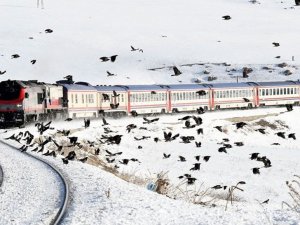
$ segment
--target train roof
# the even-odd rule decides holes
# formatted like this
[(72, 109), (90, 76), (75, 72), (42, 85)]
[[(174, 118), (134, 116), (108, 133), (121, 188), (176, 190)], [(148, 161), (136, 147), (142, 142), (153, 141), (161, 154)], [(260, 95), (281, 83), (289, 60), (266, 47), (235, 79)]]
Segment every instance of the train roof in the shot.
[(280, 81), (276, 82), (258, 82), (258, 85), (261, 86), (266, 86), (270, 87), (277, 86), (286, 86), (295, 85), (299, 85), (300, 83), (299, 81)]
[(79, 84), (74, 84), (60, 83), (60, 85), (61, 85), (68, 90), (72, 90), (87, 91), (96, 91), (97, 89), (92, 86), (88, 86)]
[(119, 92), (117, 91), (121, 92), (119, 91), (123, 92), (127, 90), (126, 89), (124, 86), (112, 85), (98, 85), (93, 87), (95, 88), (99, 91), (114, 91)]
[(171, 85), (168, 85), (169, 89), (172, 90), (187, 90), (192, 89), (196, 90), (203, 89), (210, 89), (211, 84), (175, 84)]
[(258, 84), (254, 82), (248, 82), (246, 83), (213, 83), (212, 82), (211, 87), (216, 89), (221, 88), (248, 88), (252, 86), (258, 86)]
[(161, 91), (168, 90), (169, 85), (158, 85), (154, 84), (156, 85), (128, 85), (124, 86), (127, 90), (134, 91), (153, 91), (151, 90)]

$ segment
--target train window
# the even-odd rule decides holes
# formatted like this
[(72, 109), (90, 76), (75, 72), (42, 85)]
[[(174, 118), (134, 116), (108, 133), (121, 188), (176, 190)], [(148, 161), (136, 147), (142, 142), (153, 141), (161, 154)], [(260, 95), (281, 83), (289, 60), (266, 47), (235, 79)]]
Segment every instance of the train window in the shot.
[(71, 102), (73, 105), (74, 101), (74, 97), (72, 93), (71, 95)]
[(231, 99), (233, 95), (233, 91), (231, 89), (229, 92), (229, 96)]
[(121, 102), (124, 102), (124, 94), (121, 94)]
[(276, 95), (276, 89), (273, 89), (273, 95)]
[(294, 88), (291, 88), (291, 94), (294, 94)]
[(286, 88), (284, 88), (283, 91), (284, 91), (284, 95), (286, 95)]
[(75, 103), (78, 103), (78, 96), (79, 95), (75, 94)]
[(269, 95), (269, 91), (270, 90), (266, 89), (266, 93), (264, 94)]
[(82, 94), (82, 103), (84, 103), (84, 94)]
[(281, 87), (280, 89), (280, 95), (284, 94), (283, 93), (283, 89)]
[(262, 89), (262, 96), (265, 96), (265, 89)]
[(290, 88), (287, 88), (287, 93), (289, 96), (290, 92)]
[(42, 104), (43, 102), (43, 94), (41, 93), (37, 93), (37, 102), (38, 104)]

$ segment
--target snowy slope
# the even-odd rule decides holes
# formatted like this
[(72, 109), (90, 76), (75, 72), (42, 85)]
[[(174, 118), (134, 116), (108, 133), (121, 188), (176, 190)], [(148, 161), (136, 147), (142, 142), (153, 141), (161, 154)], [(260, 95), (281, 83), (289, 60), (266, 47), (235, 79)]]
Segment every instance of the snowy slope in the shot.
[[(274, 79), (278, 80), (299, 79), (299, 71), (291, 65), (299, 65), (300, 55), (299, 51), (300, 29), (298, 22), (300, 18), (299, 7), (293, 7), (294, 1), (261, 0), (259, 4), (253, 4), (246, 0), (217, 0), (213, 1), (197, 0), (186, 2), (175, 0), (162, 1), (156, 0), (152, 1), (90, 0), (53, 0), (49, 1), (44, 0), (45, 9), (36, 8), (36, 1), (20, 0), (2, 0), (0, 6), (1, 10), (0, 21), (0, 71), (7, 70), (7, 74), (0, 79), (39, 79), (45, 81), (53, 82), (68, 74), (74, 75), (75, 80), (84, 80), (94, 84), (165, 83), (192, 82), (195, 77), (206, 83), (207, 76), (203, 76), (203, 71), (208, 69), (212, 75), (228, 82), (235, 81), (234, 76), (241, 75), (241, 67), (248, 66), (255, 68), (254, 73), (248, 80), (260, 81)], [(203, 66), (179, 67), (184, 73), (179, 77), (170, 77), (171, 72), (168, 68), (157, 71), (151, 71), (147, 69), (194, 63), (209, 63)], [(284, 62), (291, 64), (290, 69), (294, 75), (287, 77), (282, 75), (275, 65)], [(210, 63), (230, 63), (237, 72), (229, 76), (225, 68)], [(100, 63), (99, 56), (110, 56), (115, 54), (119, 55), (115, 63), (108, 62)], [(275, 67), (274, 76), (267, 71), (261, 71), (261, 66)], [(137, 48), (142, 48), (145, 53), (129, 51), (131, 45)], [(115, 77), (107, 77), (106, 71), (119, 74)], [(226, 21), (221, 18), (225, 15), (230, 15), (233, 19)], [(16, 59), (11, 59), (11, 54), (18, 54), (22, 57)], [(53, 33), (47, 34), (43, 31), (48, 28), (53, 29)], [(272, 42), (280, 42), (280, 47), (273, 47)], [(38, 60), (34, 66), (29, 61), (33, 59)], [(293, 55), (296, 61), (291, 61)], [(280, 60), (274, 57), (281, 56)]]

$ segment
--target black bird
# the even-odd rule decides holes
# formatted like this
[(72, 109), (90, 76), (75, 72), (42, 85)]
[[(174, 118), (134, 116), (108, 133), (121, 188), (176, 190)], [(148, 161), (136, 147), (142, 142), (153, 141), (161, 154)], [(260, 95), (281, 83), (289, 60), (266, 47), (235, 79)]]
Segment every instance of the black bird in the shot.
[(133, 138), (137, 141), (146, 140), (144, 139), (149, 139), (151, 137), (149, 136), (143, 136), (140, 138), (135, 137)]
[(277, 132), (276, 135), (284, 139), (285, 139), (285, 132)]
[(262, 204), (268, 204), (269, 200), (269, 199), (266, 200), (261, 203)]
[(226, 138), (221, 139), (225, 142), (229, 142), (229, 140), (230, 139)]
[(211, 156), (204, 156), (203, 159), (205, 162), (208, 162)]
[(118, 161), (122, 164), (127, 165), (129, 161), (129, 159), (122, 159), (122, 161)]
[(246, 102), (250, 102), (250, 100), (246, 98), (244, 98), (242, 99)]
[(84, 117), (84, 127), (86, 128), (90, 127), (90, 119), (85, 119)]
[(140, 164), (140, 161), (139, 160), (135, 158), (131, 158), (130, 160), (134, 162), (139, 162)]
[(107, 72), (107, 76), (115, 76), (117, 74), (114, 74), (108, 71), (105, 72)]
[(292, 111), (293, 109), (293, 105), (291, 104), (286, 104), (286, 107), (288, 111)]
[(206, 95), (206, 92), (204, 90), (200, 90), (198, 91), (195, 92), (200, 96), (202, 96)]
[(188, 128), (189, 128), (191, 123), (189, 122), (191, 121), (187, 120), (185, 122), (185, 127)]
[(248, 124), (244, 122), (239, 122), (235, 124), (237, 128), (237, 129), (242, 128), (246, 125)]
[(100, 57), (100, 60), (102, 60), (102, 62), (106, 62), (110, 60), (111, 62), (115, 62), (116, 59), (118, 55), (114, 55), (110, 57)]
[(198, 130), (197, 128), (197, 134), (200, 135), (198, 134), (203, 134), (203, 128), (199, 128)]
[(126, 126), (126, 129), (129, 134), (131, 130), (136, 128), (138, 127), (134, 124), (130, 124)]
[(31, 62), (30, 60), (31, 64), (35, 64), (37, 60), (31, 60)]
[(173, 73), (171, 76), (177, 76), (183, 73), (175, 66), (173, 66), (174, 75)]
[(201, 147), (201, 142), (197, 142), (195, 141), (196, 146), (197, 148)]
[(223, 189), (223, 186), (220, 185), (216, 185), (210, 188), (217, 190), (218, 189)]
[(47, 29), (46, 28), (45, 33), (52, 33), (54, 31), (51, 29)]
[(113, 90), (113, 95), (111, 96), (115, 98), (120, 96), (120, 94), (117, 94), (115, 90)]
[(75, 145), (77, 143), (78, 137), (68, 137), (70, 141), (71, 144)]
[(231, 18), (231, 16), (227, 15), (226, 15), (222, 17), (224, 20), (230, 20)]
[(242, 142), (234, 142), (235, 145), (240, 147), (244, 145), (244, 143)]
[(288, 138), (292, 138), (292, 139), (296, 140), (296, 138), (295, 133), (290, 133), (288, 136)]
[(2, 75), (6, 73), (6, 69), (5, 71), (0, 71), (0, 75)]
[(249, 155), (251, 155), (250, 159), (253, 160), (257, 159), (257, 158), (260, 153), (252, 153)]
[(143, 147), (139, 145), (138, 148), (138, 149), (142, 149)]
[(271, 161), (267, 158), (266, 157), (263, 161), (265, 169), (266, 168), (268, 168), (272, 166), (271, 163)]
[(11, 57), (12, 59), (21, 57), (17, 54), (13, 54)]
[(83, 157), (85, 158), (77, 159), (83, 163), (85, 163), (87, 161), (88, 157)]
[(163, 155), (164, 155), (163, 159), (167, 159), (170, 158), (171, 154), (168, 154), (168, 156), (165, 152)]
[(195, 156), (195, 158), (198, 162), (200, 159), (200, 155), (196, 155), (198, 156)]
[(254, 174), (260, 174), (260, 169), (259, 171), (260, 168), (255, 167), (257, 168), (252, 168), (253, 175)]
[(204, 114), (205, 112), (203, 107), (200, 107), (196, 109), (197, 113), (200, 114)]
[(109, 125), (109, 123), (107, 123), (106, 119), (103, 117), (102, 119), (103, 123), (102, 127), (103, 126)]
[(222, 127), (223, 126), (217, 126), (213, 127), (215, 128), (221, 132), (223, 132)]
[(73, 76), (72, 75), (68, 75), (62, 78), (67, 79), (67, 81), (72, 82), (73, 82)]
[(201, 125), (202, 123), (202, 119), (203, 118), (194, 116), (191, 118), (193, 118), (196, 124), (197, 125)]
[(222, 152), (227, 153), (226, 148), (227, 147), (220, 147), (218, 150), (218, 152)]
[(109, 100), (109, 95), (104, 93), (102, 93), (103, 99), (105, 101), (109, 101), (110, 99)]
[(117, 109), (119, 107), (119, 103), (115, 104), (111, 103), (110, 105), (111, 109)]
[(64, 157), (69, 160), (74, 160), (76, 155), (77, 154), (73, 151), (72, 151), (68, 153), (67, 157)]
[(134, 48), (132, 45), (131, 47), (131, 51), (138, 51), (140, 49), (138, 48)]
[(64, 164), (68, 164), (68, 159), (66, 158), (62, 158), (62, 160)]
[(100, 57), (100, 61), (101, 59), (103, 63), (104, 62), (111, 60), (110, 59), (109, 57)]
[(260, 128), (254, 131), (258, 131), (262, 134), (266, 134), (265, 131), (265, 129), (264, 128)]
[(116, 159), (112, 159), (106, 158), (107, 162), (109, 163), (113, 163), (115, 160)]
[(158, 137), (155, 137), (154, 140), (156, 143), (160, 140), (159, 139)]
[(179, 137), (179, 134), (177, 134), (172, 137), (172, 132), (166, 133), (165, 131), (164, 133), (164, 138), (166, 142), (174, 140), (178, 137)]
[(187, 180), (187, 184), (190, 185), (194, 184), (194, 183), (197, 179), (196, 178), (188, 177)]
[(159, 120), (159, 118), (157, 118), (151, 119), (151, 120), (145, 117), (143, 117), (143, 120), (146, 121), (142, 123), (145, 124), (149, 124), (155, 122)]
[(72, 118), (68, 118), (64, 120), (67, 121), (69, 121), (67, 122), (74, 120)]
[(151, 94), (158, 94), (154, 91), (151, 91)]
[(281, 145), (278, 143), (273, 143), (270, 145)]
[(184, 116), (184, 117), (177, 119), (180, 120), (187, 120), (193, 117), (191, 116)]
[(195, 166), (191, 168), (190, 171), (195, 170), (200, 170), (200, 167), (201, 163), (194, 163), (196, 164), (192, 164)]
[(99, 155), (100, 151), (99, 147), (98, 149), (95, 150), (95, 155)]
[(29, 146), (24, 145), (20, 148), (18, 148), (22, 151), (20, 152), (24, 152), (27, 151), (28, 147)]
[(274, 47), (279, 47), (281, 45), (277, 42), (274, 42), (272, 43)]
[(179, 161), (184, 162), (186, 161), (185, 157), (181, 156), (179, 156)]
[(130, 112), (133, 117), (137, 117), (138, 115), (138, 113), (134, 110), (133, 110)]

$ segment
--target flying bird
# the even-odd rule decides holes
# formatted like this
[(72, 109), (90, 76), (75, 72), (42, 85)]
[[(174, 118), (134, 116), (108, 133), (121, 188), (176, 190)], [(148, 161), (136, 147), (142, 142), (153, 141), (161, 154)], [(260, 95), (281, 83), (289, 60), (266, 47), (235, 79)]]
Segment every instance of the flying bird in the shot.
[(227, 15), (221, 17), (225, 20), (230, 20), (231, 18), (231, 16)]
[(175, 66), (173, 66), (174, 75), (173, 73), (171, 76), (177, 76), (183, 73)]
[(54, 31), (51, 29), (47, 29), (46, 28), (45, 33), (52, 33)]
[(21, 57), (17, 54), (13, 54), (11, 57), (12, 59)]
[(108, 71), (105, 72), (107, 72), (107, 76), (115, 76), (117, 74), (114, 74)]
[(31, 62), (30, 60), (31, 64), (35, 64), (37, 60), (31, 60)]
[(0, 71), (0, 75), (2, 75), (6, 73), (6, 69), (5, 71)]
[(277, 42), (274, 42), (272, 43), (274, 47), (279, 47), (281, 45)]

